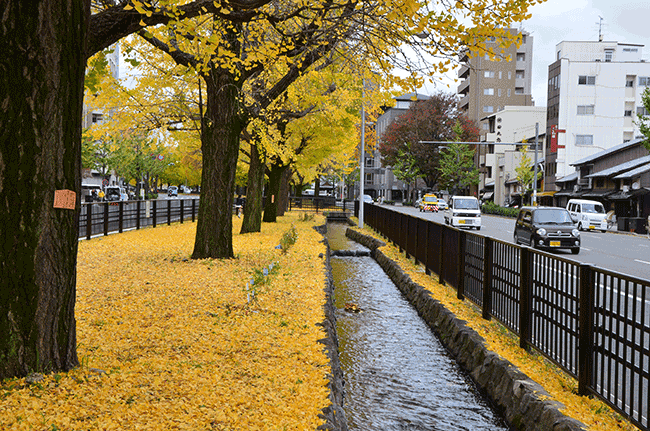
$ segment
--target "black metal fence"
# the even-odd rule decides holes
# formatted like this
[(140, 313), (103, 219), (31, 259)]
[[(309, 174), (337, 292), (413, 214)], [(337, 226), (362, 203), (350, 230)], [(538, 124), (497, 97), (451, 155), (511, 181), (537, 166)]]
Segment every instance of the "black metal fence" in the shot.
[(436, 273), (441, 283), (447, 283), (455, 288), (460, 299), (467, 298), (481, 307), (484, 319), (494, 318), (519, 337), (521, 348), (534, 348), (577, 380), (579, 394), (597, 396), (642, 429), (649, 429), (648, 417), (650, 408), (648, 393), (650, 374), (650, 281), (595, 267), (541, 251), (491, 238), (391, 210), (383, 206), (364, 204), (364, 221), (406, 254), (425, 266), (427, 274)]
[(79, 235), (88, 239), (97, 235), (107, 235), (113, 232), (121, 232), (131, 229), (138, 229), (149, 226), (155, 227), (160, 224), (169, 224), (173, 222), (183, 222), (187, 220), (195, 221), (198, 214), (199, 199), (180, 199), (112, 202), (82, 203), (79, 222)]

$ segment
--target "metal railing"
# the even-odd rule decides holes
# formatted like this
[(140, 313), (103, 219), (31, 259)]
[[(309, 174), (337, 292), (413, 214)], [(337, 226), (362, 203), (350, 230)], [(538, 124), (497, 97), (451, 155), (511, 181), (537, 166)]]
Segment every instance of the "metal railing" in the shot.
[(101, 235), (133, 229), (138, 229), (149, 226), (155, 227), (160, 224), (170, 224), (174, 222), (182, 223), (186, 220), (195, 221), (198, 213), (199, 199), (171, 199), (167, 200), (158, 200), (82, 203), (79, 220), (79, 237), (89, 239), (94, 236)]
[(424, 264), (427, 274), (436, 273), (440, 282), (455, 287), (459, 299), (467, 298), (481, 307), (483, 318), (494, 318), (519, 337), (521, 348), (534, 348), (577, 380), (580, 395), (595, 395), (643, 430), (648, 430), (650, 409), (648, 390), (650, 379), (650, 281), (595, 267), (545, 252), (487, 237), (395, 211), (383, 206), (364, 204), (365, 222), (415, 261)]

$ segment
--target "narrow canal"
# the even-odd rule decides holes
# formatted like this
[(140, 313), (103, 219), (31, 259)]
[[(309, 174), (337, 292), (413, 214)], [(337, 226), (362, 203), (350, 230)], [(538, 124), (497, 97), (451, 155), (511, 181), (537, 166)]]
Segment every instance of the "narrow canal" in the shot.
[[(470, 378), (457, 364), (378, 264), (370, 257), (331, 257), (334, 286), (334, 302), (337, 309), (337, 329), (340, 359), (344, 377), (344, 408), (350, 430), (490, 430), (509, 430), (508, 426), (476, 389)], [(327, 237), (332, 250), (364, 250), (364, 247), (345, 237), (346, 224), (329, 223)], [(354, 312), (356, 306), (362, 311)]]

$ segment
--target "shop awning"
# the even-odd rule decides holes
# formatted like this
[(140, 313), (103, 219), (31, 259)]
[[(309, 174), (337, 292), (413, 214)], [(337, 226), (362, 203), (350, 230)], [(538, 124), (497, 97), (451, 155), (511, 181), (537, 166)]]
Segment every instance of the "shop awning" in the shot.
[(601, 197), (606, 197), (609, 195), (613, 194), (617, 191), (615, 190), (610, 189), (606, 190), (586, 190), (582, 193), (582, 197), (592, 197), (596, 198)]
[(549, 196), (553, 196), (558, 192), (556, 191), (542, 191), (544, 192), (539, 192), (535, 195), (537, 195), (537, 197)]
[(492, 192), (486, 192), (483, 196), (483, 198), (484, 200), (488, 200), (493, 198), (493, 194), (495, 194)]
[(571, 196), (573, 192), (573, 190), (569, 189), (564, 189), (559, 191), (554, 194), (555, 197), (566, 196)]

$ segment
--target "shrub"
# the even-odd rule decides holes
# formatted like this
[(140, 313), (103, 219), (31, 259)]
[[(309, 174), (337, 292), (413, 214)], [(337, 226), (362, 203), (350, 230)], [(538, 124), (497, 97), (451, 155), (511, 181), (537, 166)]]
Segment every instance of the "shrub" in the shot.
[(518, 214), (519, 210), (516, 208), (503, 207), (496, 204), (490, 201), (483, 204), (481, 209), (482, 213), (489, 214), (493, 214), (502, 216), (515, 218)]

